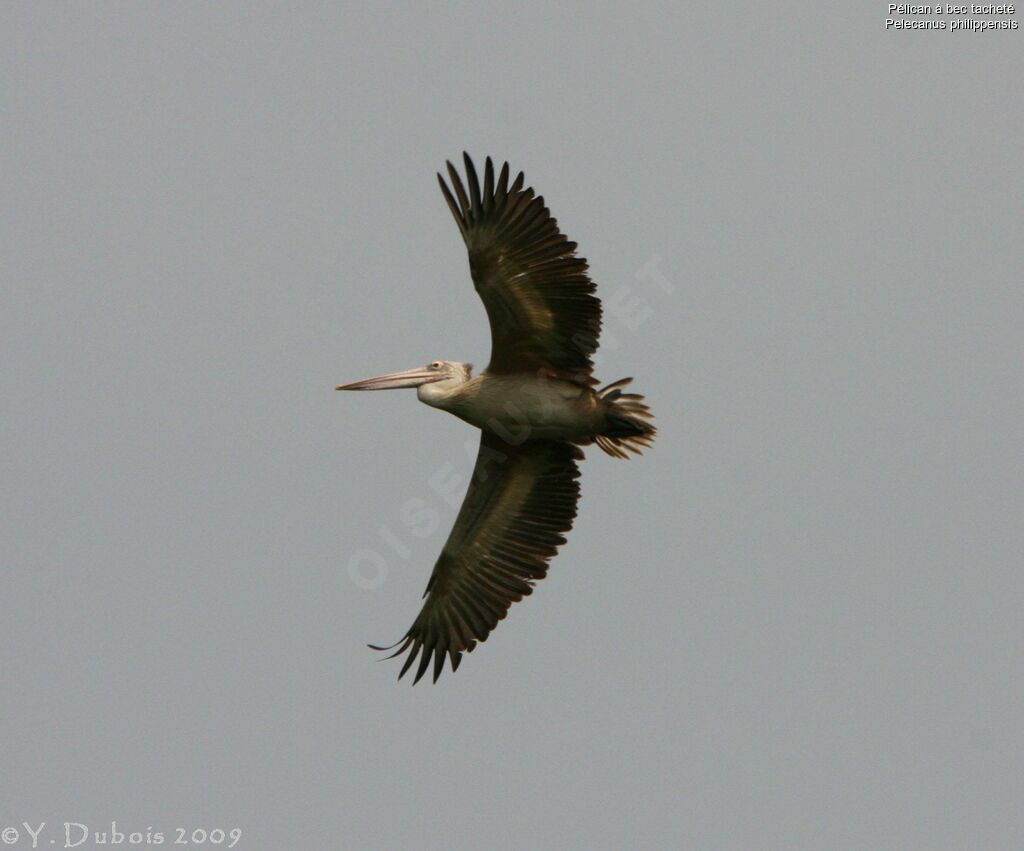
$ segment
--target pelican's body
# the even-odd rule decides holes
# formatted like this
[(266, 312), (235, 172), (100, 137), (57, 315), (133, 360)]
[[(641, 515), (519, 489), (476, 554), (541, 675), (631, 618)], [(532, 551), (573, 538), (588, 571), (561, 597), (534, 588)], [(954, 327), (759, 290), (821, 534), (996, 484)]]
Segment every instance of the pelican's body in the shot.
[(505, 437), (510, 435), (521, 439), (553, 439), (588, 442), (605, 427), (604, 410), (597, 395), (591, 388), (567, 381), (530, 374), (492, 375), (486, 372), (462, 381), (441, 382), (422, 385), (417, 390), (418, 399), (426, 404), (449, 412), (480, 429)]
[(579, 447), (595, 443), (612, 457), (625, 458), (651, 445), (655, 432), (642, 396), (622, 390), (632, 379), (622, 379), (596, 391), (590, 356), (596, 349), (602, 311), (584, 261), (559, 229), (541, 199), (525, 186), (522, 172), (510, 185), (507, 162), (497, 179), (489, 157), (482, 188), (471, 160), (465, 156), (468, 190), (450, 162), (451, 190), (439, 174), (440, 186), (469, 251), (471, 276), (486, 307), (491, 328), (492, 350), (489, 367), (474, 377), (470, 363), (438, 360), (424, 366), (338, 386), (338, 390), (377, 390), (415, 387), (420, 401), (454, 415), (481, 430), (481, 443), (473, 475), (464, 503), (429, 581), (424, 606), (394, 655), (409, 651), (400, 678), (422, 651), (415, 681), (420, 680), (432, 661), (435, 682), (449, 657), (453, 671), (464, 653), (485, 639), (513, 602), (530, 593), (572, 525), (579, 493), (577, 463), (583, 457)]

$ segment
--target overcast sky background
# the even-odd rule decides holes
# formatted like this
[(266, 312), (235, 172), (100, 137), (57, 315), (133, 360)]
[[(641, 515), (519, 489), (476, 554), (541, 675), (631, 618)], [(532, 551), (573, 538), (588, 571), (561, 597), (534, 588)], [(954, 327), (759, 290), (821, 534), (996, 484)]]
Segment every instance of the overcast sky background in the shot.
[[(0, 661), (0, 827), (45, 819), (59, 847), (61, 821), (136, 830), (243, 828), (239, 849), (588, 847), (994, 849), (1024, 846), (1022, 383), (1022, 141), (1024, 32), (885, 32), (885, 3), (642, 4), (629, 10), (585, 4), (9, 4), (0, 7), (2, 494)], [(452, 675), (412, 688), (364, 645), (396, 641), (413, 621), (429, 573), (455, 513), (437, 487), (470, 471), (470, 427), (401, 393), (338, 395), (332, 385), (441, 358), (486, 364), (490, 341), (459, 237), (433, 173), (464, 149), (521, 167), (590, 262), (608, 311), (599, 378), (633, 375), (659, 418), (654, 451), (628, 464), (588, 451), (579, 520), (546, 579)], [(440, 528), (421, 539), (401, 519), (412, 498), (439, 512)]]

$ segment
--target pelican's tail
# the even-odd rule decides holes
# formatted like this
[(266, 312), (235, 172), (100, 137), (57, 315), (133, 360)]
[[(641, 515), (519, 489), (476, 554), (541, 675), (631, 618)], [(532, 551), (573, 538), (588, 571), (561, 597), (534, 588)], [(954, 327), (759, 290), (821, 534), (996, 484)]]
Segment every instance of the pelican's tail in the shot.
[(631, 382), (633, 378), (623, 378), (597, 391), (605, 407), (606, 429), (600, 434), (596, 435), (595, 440), (599, 447), (608, 454), (617, 458), (629, 458), (627, 451), (640, 455), (644, 447), (651, 447), (657, 429), (648, 421), (653, 419), (653, 415), (640, 394), (622, 392), (622, 388)]

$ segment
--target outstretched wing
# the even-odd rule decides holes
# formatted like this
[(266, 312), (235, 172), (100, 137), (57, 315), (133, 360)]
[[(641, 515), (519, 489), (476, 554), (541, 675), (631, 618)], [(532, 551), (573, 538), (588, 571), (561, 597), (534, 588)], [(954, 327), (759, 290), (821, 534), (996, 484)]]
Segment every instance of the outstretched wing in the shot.
[(464, 153), (468, 192), (452, 163), (447, 164), (453, 192), (439, 173), (439, 184), (467, 245), (471, 275), (489, 317), (492, 340), (491, 360), (487, 370), (494, 373), (529, 372), (545, 369), (562, 378), (590, 384), (591, 356), (597, 349), (601, 323), (601, 305), (587, 271), (587, 261), (575, 255), (576, 244), (562, 235), (540, 196), (535, 198), (533, 188), (525, 188), (522, 171), (509, 186), (509, 165), (504, 163), (496, 182), (491, 158), (487, 157), (482, 189), (472, 160)]
[(428, 582), (423, 608), (393, 656), (409, 652), (398, 678), (407, 672), (419, 654), (420, 659), (414, 682), (418, 682), (433, 661), (434, 682), (443, 670), (446, 653), (456, 671), (463, 653), (484, 640), (514, 602), (531, 593), (533, 583), (546, 575), (548, 564), (575, 519), (579, 490), (577, 461), (583, 457), (581, 451), (571, 444), (545, 440), (531, 440), (512, 447), (493, 435), (483, 432), (470, 486), (454, 526)]

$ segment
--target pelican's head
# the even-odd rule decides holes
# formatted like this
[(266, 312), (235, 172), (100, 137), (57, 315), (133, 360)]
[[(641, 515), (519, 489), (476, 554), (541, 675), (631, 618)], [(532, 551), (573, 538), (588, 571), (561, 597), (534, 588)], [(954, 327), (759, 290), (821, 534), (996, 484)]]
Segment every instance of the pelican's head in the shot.
[(418, 399), (428, 403), (444, 395), (451, 390), (469, 380), (471, 373), (472, 365), (467, 363), (437, 360), (423, 366), (404, 371), (392, 373), (337, 386), (335, 390), (379, 390), (417, 387)]

